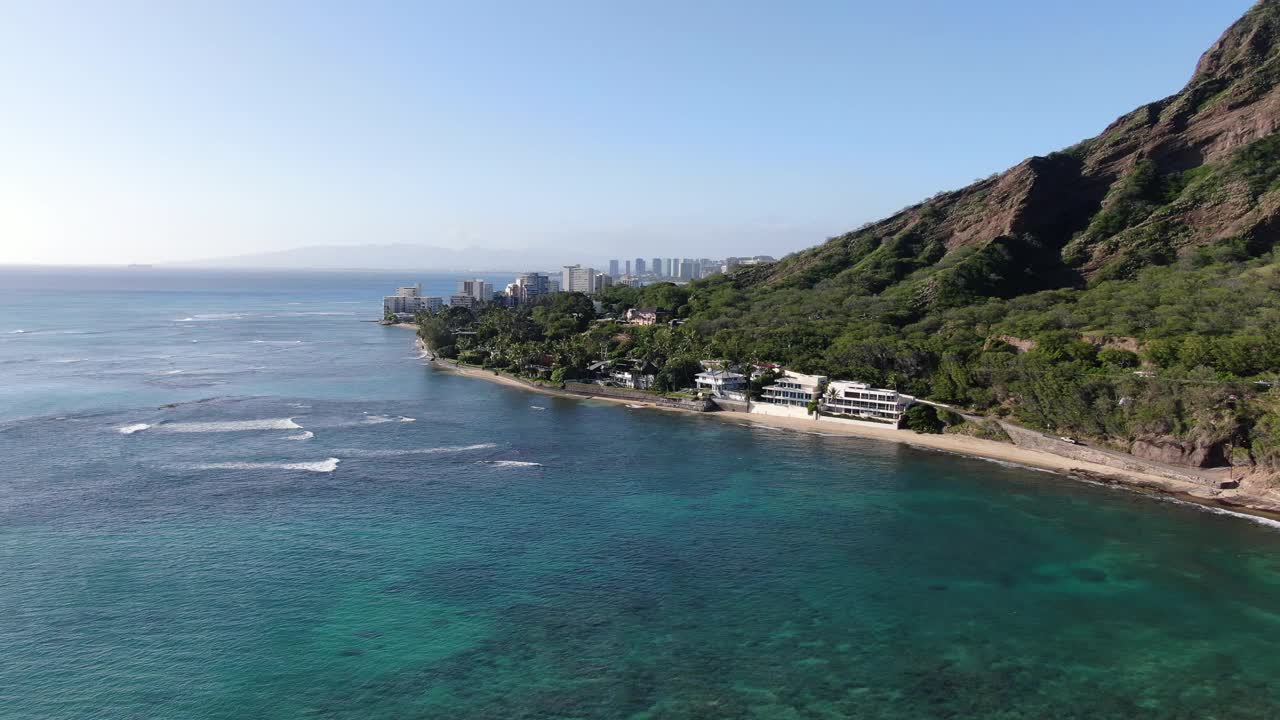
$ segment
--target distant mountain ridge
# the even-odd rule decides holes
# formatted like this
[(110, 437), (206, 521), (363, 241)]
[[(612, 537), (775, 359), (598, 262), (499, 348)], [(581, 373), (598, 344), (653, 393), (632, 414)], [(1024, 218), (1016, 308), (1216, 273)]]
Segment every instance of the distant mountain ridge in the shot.
[(1009, 297), (1032, 291), (1131, 275), (1143, 266), (1168, 263), (1197, 247), (1234, 237), (1258, 253), (1274, 245), (1280, 230), (1280, 143), (1272, 136), (1280, 127), (1280, 0), (1264, 0), (1253, 7), (1203, 55), (1187, 87), (1171, 97), (1147, 104), (1118, 119), (1098, 136), (1060, 152), (1028, 159), (1007, 171), (954, 192), (943, 193), (884, 220), (834, 238), (743, 278), (747, 284), (799, 287), (838, 283), (859, 294), (877, 294), (907, 280), (920, 304), (956, 304), (975, 296)]

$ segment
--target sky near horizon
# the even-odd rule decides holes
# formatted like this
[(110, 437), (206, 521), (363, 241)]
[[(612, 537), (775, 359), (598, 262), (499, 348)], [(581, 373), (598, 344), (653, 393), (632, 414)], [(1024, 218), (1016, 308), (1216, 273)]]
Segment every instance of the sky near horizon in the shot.
[(815, 2), (454, 2), (0, 2), (0, 263), (86, 264), (184, 261), (308, 246), (407, 243), (452, 247), (549, 248), (569, 262), (613, 256), (786, 254), (927, 197), (1094, 135), (1122, 113), (1181, 89), (1202, 52), (1253, 3), (1246, 0), (1083, 0), (1072, 3), (931, 0)]

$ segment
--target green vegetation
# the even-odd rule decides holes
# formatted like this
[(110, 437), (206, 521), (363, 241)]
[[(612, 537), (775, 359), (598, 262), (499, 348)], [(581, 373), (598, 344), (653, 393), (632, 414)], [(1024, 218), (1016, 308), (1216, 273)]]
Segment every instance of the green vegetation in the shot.
[[(454, 309), (419, 317), (420, 336), (442, 356), (557, 383), (587, 376), (587, 366), (599, 360), (634, 359), (652, 362), (660, 369), (655, 390), (672, 391), (690, 386), (700, 359), (719, 358), (738, 368), (750, 362), (776, 362), (800, 371), (862, 380), (1057, 433), (1096, 437), (1123, 448), (1138, 438), (1165, 437), (1193, 444), (1225, 443), (1252, 451), (1255, 462), (1280, 463), (1280, 398), (1256, 381), (1275, 381), (1280, 365), (1280, 258), (1273, 254), (1242, 260), (1235, 251), (1213, 246), (1170, 265), (1148, 267), (1131, 280), (1108, 280), (1089, 287), (1042, 291), (1011, 298), (987, 297), (962, 306), (915, 309), (910, 295), (888, 292), (869, 296), (845, 295), (847, 287), (834, 281), (807, 289), (753, 284), (749, 273), (715, 277), (686, 286), (663, 284), (640, 289), (614, 288), (602, 297), (604, 311), (598, 319), (589, 297), (558, 293), (529, 308)], [(964, 428), (957, 418), (943, 421), (928, 408), (911, 413), (907, 426), (926, 432), (955, 431), (998, 440), (1003, 433), (992, 425)], [(630, 307), (666, 307), (679, 325), (629, 326), (612, 320)], [(755, 397), (771, 377), (753, 383)]]
[[(732, 368), (766, 362), (841, 379), (856, 379), (1056, 433), (1086, 436), (1121, 449), (1153, 438), (1235, 462), (1280, 466), (1280, 397), (1271, 389), (1280, 375), (1280, 256), (1273, 248), (1278, 234), (1261, 210), (1280, 206), (1280, 133), (1248, 144), (1211, 163), (1175, 169), (1140, 156), (1084, 205), (1021, 232), (953, 246), (951, 240), (1001, 209), (985, 205), (1027, 178), (1062, 188), (1041, 204), (1055, 207), (1076, 190), (1084, 159), (1108, 147), (1102, 138), (1030, 163), (956, 193), (941, 194), (879, 224), (869, 225), (768, 266), (755, 266), (681, 286), (614, 287), (599, 297), (602, 313), (584, 295), (560, 294), (523, 308), (452, 309), (419, 319), (423, 339), (442, 356), (557, 382), (586, 376), (589, 364), (601, 360), (643, 360), (658, 366), (657, 390), (688, 388), (700, 360), (716, 357)], [(909, 420), (921, 429), (999, 436), (998, 426), (940, 420), (919, 409)], [(628, 308), (658, 307), (670, 321), (646, 328), (616, 322)], [(1115, 132), (1139, 132), (1151, 118), (1141, 112)], [(752, 382), (755, 398), (769, 378)], [(1241, 233), (1221, 238), (1228, 225)]]

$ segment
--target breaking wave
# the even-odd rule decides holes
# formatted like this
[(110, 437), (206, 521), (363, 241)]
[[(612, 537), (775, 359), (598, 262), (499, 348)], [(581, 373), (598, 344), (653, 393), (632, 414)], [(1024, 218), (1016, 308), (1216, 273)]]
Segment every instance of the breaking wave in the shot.
[(173, 322), (194, 322), (207, 321), (230, 320), (239, 320), (247, 316), (243, 313), (238, 313), (233, 312), (229, 313), (214, 313), (198, 314), (177, 319)]
[(302, 426), (294, 422), (292, 418), (272, 418), (268, 419), (232, 421), (194, 422), (163, 423), (154, 428), (158, 431), (173, 433), (192, 433), (231, 432), (269, 430), (302, 430)]
[(200, 464), (189, 466), (193, 470), (285, 470), (328, 473), (335, 471), (340, 463), (340, 458), (331, 457), (321, 461), (287, 463), (267, 462), (229, 462)]
[(401, 416), (397, 416), (393, 417), (381, 415), (368, 415), (363, 419), (362, 424), (369, 425), (374, 425), (395, 422), (407, 423), (416, 422), (416, 418)]
[(288, 436), (284, 439), (298, 441), (310, 439), (314, 437), (314, 433), (310, 431), (304, 431), (298, 434)]
[(147, 429), (153, 426), (144, 423), (137, 423), (118, 428), (119, 433), (127, 435), (133, 434)]
[(495, 448), (497, 444), (491, 443), (483, 443), (463, 446), (449, 446), (430, 448), (410, 449), (366, 450), (352, 449), (335, 451), (346, 456), (364, 458), (385, 458), (420, 455), (430, 455), (460, 453)]
[(543, 467), (542, 463), (524, 461), (504, 460), (494, 460), (492, 461), (480, 461), (481, 464), (485, 464), (497, 467)]

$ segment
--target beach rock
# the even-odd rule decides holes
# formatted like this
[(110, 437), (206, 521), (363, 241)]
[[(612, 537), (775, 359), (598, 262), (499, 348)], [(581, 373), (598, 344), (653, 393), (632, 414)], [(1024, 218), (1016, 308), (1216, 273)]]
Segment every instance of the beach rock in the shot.
[(1203, 443), (1192, 441), (1181, 441), (1170, 438), (1151, 438), (1134, 440), (1130, 452), (1140, 458), (1171, 464), (1203, 468), (1228, 466), (1224, 442)]

